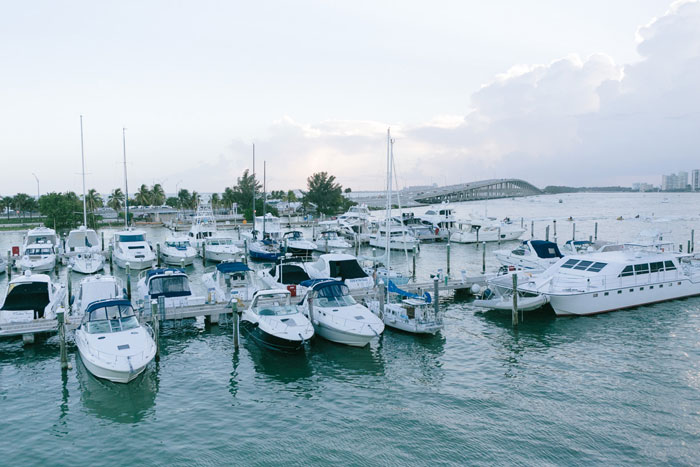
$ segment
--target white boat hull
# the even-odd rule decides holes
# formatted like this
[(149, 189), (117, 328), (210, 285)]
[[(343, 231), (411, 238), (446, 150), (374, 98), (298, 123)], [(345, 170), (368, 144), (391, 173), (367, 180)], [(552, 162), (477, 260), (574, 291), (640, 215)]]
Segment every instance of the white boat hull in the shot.
[(176, 255), (168, 254), (164, 252), (161, 252), (162, 261), (166, 264), (175, 266), (179, 266), (183, 264), (186, 266), (192, 265), (197, 254), (185, 255)]
[(94, 254), (89, 258), (75, 256), (70, 258), (69, 263), (73, 271), (84, 274), (93, 274), (103, 269), (105, 265), (105, 261), (102, 255)]
[[(473, 300), (472, 305), (477, 307), (502, 311), (511, 311), (513, 307), (513, 302), (512, 297), (499, 297), (499, 298), (483, 300)], [(523, 311), (531, 311), (542, 307), (550, 300), (544, 295), (540, 295), (533, 297), (518, 297), (518, 310)]]
[(373, 333), (372, 334), (362, 333), (356, 333), (342, 330), (324, 323), (319, 323), (314, 325), (314, 330), (316, 334), (332, 342), (357, 347), (364, 347), (374, 338), (378, 336)]
[(133, 372), (127, 371), (118, 371), (104, 368), (93, 362), (80, 351), (81, 360), (85, 366), (95, 377), (108, 380), (112, 382), (125, 384), (130, 382), (137, 378), (146, 369), (147, 364), (142, 366), (139, 368), (135, 368)]
[(36, 260), (26, 259), (23, 258), (18, 261), (18, 268), (23, 271), (30, 270), (34, 272), (43, 272), (50, 271), (54, 269), (56, 264), (56, 255), (52, 255), (49, 257)]
[(470, 232), (463, 232), (459, 231), (450, 233), (450, 242), (461, 243), (492, 242), (517, 240), (524, 232), (524, 230), (506, 231), (501, 231), (499, 240), (499, 234), (497, 230), (490, 230), (486, 231), (480, 231), (477, 240), (477, 234)]
[(157, 262), (155, 257), (151, 258), (124, 258), (114, 254), (114, 263), (119, 267), (125, 269), (128, 262), (131, 270), (139, 270), (152, 268)]

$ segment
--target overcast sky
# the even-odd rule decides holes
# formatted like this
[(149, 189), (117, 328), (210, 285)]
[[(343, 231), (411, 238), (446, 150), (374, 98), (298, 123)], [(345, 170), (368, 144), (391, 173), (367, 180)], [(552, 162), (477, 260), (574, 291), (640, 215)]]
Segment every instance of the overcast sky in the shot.
[(35, 173), (41, 181), (41, 191), (81, 190), (79, 114), (83, 114), (88, 185), (105, 194), (121, 184), (121, 128), (126, 126), (129, 185), (161, 183), (171, 193), (177, 185), (202, 192), (221, 191), (251, 165), (251, 143), (255, 143), (259, 170), (267, 159), (268, 189), (302, 188), (311, 172), (326, 170), (354, 190), (383, 188), (386, 127), (391, 126), (400, 185), (457, 183), (487, 178), (518, 177), (536, 184), (605, 185), (641, 181), (660, 182), (660, 174), (700, 167), (700, 3), (656, 0), (408, 1), (185, 2), (144, 0), (113, 2), (3, 1), (0, 22), (0, 194), (36, 193)]

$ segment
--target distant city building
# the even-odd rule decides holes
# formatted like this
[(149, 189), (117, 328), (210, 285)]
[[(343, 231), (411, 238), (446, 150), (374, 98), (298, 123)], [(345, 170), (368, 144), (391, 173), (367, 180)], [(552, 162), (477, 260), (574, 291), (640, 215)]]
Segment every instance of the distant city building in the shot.
[(633, 191), (637, 191), (644, 192), (653, 191), (657, 188), (653, 185), (648, 183), (640, 182), (636, 182), (638, 183), (633, 183), (632, 186)]
[(691, 187), (692, 191), (700, 191), (700, 169), (693, 169), (691, 173)]
[(679, 191), (688, 190), (689, 186), (688, 179), (688, 173), (683, 171), (682, 171), (677, 174), (662, 175), (662, 179), (661, 188), (662, 191)]

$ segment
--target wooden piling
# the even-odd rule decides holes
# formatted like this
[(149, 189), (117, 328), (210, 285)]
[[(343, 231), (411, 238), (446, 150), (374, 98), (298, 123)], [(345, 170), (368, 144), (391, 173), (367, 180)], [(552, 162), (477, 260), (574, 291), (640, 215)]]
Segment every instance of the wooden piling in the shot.
[(113, 254), (112, 245), (110, 245), (109, 248), (109, 252), (108, 254), (109, 258), (110, 274), (114, 275), (113, 262)]
[(7, 266), (6, 264), (8, 282), (8, 284), (11, 279), (12, 273), (12, 260), (11, 251), (8, 250), (7, 255)]
[(102, 246), (101, 250), (104, 251), (105, 251), (104, 235), (104, 231), (102, 231), (101, 234), (101, 242)]
[(691, 248), (689, 252), (690, 253), (694, 253), (694, 229), (692, 229), (691, 232), (691, 240), (690, 244)]
[(205, 268), (206, 266), (206, 260), (207, 262), (206, 255), (206, 243), (203, 243), (201, 252), (202, 254), (202, 264)]
[(550, 227), (548, 224), (545, 229), (545, 240), (548, 241), (549, 241), (549, 237)]
[(159, 243), (156, 244), (157, 258), (157, 267), (160, 268), (161, 266), (161, 244)]
[(497, 243), (500, 247), (501, 241), (501, 227), (498, 227), (497, 234), (498, 236)]
[(65, 313), (63, 310), (59, 309), (56, 315), (57, 316), (60, 351), (60, 355), (61, 369), (64, 371), (69, 368), (67, 354), (65, 338)]
[(520, 225), (521, 229), (524, 229), (524, 219), (522, 216), (521, 219)]
[(163, 312), (164, 314), (164, 297), (159, 297), (158, 300), (152, 300), (151, 304), (152, 322), (154, 335), (154, 339), (156, 347), (156, 353), (155, 357), (156, 361), (160, 361), (160, 343), (159, 339), (160, 317), (159, 309), (162, 302)]
[(239, 349), (239, 338), (240, 330), (239, 325), (240, 317), (238, 309), (238, 304), (236, 300), (233, 300), (231, 303), (232, 308), (233, 328), (233, 341), (234, 349)]
[(556, 244), (557, 241), (557, 237), (556, 220), (557, 219), (553, 220), (553, 239)]
[(572, 241), (575, 241), (576, 229), (576, 225), (575, 221), (572, 225)]
[(67, 296), (68, 304), (67, 308), (70, 312), (71, 308), (72, 298), (72, 267), (68, 265), (67, 272)]
[(434, 287), (433, 289), (434, 293), (434, 297), (433, 302), (434, 310), (436, 317), (439, 312), (439, 282), (437, 278), (434, 278)]
[(412, 266), (412, 278), (414, 282), (416, 278), (416, 261), (417, 247), (415, 246), (413, 247)]
[(513, 292), (512, 318), (512, 326), (518, 326), (518, 290), (517, 292), (518, 281), (517, 274), (513, 274), (512, 278)]
[(534, 238), (534, 221), (535, 220), (531, 221), (531, 238)]
[(598, 222), (595, 222), (594, 225), (594, 240), (597, 241), (598, 235)]
[(308, 316), (309, 320), (312, 324), (313, 326), (314, 320), (313, 297), (313, 293), (310, 293), (307, 300), (308, 306)]
[(485, 274), (486, 264), (486, 242), (483, 242), (482, 257), (482, 274)]
[(128, 262), (125, 265), (126, 279), (127, 297), (130, 301), (131, 299), (131, 283), (130, 266)]
[(451, 247), (451, 243), (448, 235), (447, 250), (447, 258), (446, 267), (447, 275), (451, 274), (450, 273), (450, 259)]
[(384, 284), (380, 284), (378, 288), (379, 311), (379, 318), (383, 320), (384, 315), (385, 303), (385, 288)]

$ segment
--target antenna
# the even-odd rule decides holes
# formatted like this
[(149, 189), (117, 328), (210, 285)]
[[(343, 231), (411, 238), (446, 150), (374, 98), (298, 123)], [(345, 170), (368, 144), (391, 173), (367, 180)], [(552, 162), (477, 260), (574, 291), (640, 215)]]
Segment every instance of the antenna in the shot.
[(80, 115), (80, 126), (81, 148), (82, 170), (82, 178), (83, 200), (83, 226), (87, 227), (86, 202), (86, 196), (85, 173), (84, 151), (83, 134), (83, 117), (84, 116)]

